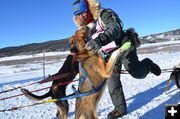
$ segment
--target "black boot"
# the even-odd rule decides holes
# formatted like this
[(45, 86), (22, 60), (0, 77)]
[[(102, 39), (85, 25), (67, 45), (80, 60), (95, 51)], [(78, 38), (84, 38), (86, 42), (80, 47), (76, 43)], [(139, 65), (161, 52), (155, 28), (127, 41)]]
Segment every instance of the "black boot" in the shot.
[(127, 114), (127, 112), (117, 111), (119, 110), (114, 110), (108, 114), (108, 119), (118, 119), (118, 118), (123, 116)]
[(151, 73), (152, 73), (157, 76), (159, 76), (161, 74), (161, 70), (159, 66), (157, 64), (153, 63), (151, 65)]

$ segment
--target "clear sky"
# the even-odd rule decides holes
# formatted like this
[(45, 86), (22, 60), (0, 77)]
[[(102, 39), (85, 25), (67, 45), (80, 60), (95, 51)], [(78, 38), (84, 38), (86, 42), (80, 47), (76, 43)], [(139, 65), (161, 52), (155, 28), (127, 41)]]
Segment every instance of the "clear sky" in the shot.
[[(77, 28), (74, 23), (72, 18), (73, 16), (73, 9), (72, 4), (74, 0), (0, 0), (0, 48), (23, 45), (25, 44), (45, 42), (45, 41), (62, 39), (72, 36)], [(136, 29), (140, 36), (143, 36), (151, 34), (165, 32), (170, 30), (174, 30), (180, 28), (180, 0), (99, 0), (104, 8), (110, 8), (114, 10), (119, 16), (123, 22), (125, 29), (132, 27)]]

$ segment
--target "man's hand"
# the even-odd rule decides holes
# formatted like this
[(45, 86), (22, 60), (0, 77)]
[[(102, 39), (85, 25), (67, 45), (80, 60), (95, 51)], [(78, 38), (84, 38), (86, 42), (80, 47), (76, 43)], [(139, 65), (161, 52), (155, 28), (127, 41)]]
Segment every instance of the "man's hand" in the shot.
[(93, 50), (97, 52), (102, 46), (100, 41), (97, 37), (96, 39), (92, 39), (86, 43), (85, 48), (85, 49), (89, 50)]

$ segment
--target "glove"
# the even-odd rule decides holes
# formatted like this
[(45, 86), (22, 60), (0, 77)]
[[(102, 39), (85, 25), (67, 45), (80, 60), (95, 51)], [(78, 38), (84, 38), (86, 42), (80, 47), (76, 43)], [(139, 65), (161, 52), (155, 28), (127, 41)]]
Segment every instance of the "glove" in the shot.
[(85, 49), (89, 50), (93, 50), (97, 52), (102, 46), (100, 41), (97, 37), (96, 39), (92, 39), (86, 43), (85, 48)]

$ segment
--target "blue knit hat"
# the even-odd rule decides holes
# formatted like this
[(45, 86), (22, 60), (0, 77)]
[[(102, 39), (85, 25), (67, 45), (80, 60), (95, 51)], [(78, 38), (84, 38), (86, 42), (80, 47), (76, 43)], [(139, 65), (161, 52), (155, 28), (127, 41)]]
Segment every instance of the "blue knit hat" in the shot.
[(86, 1), (84, 0), (80, 0), (74, 3), (76, 4), (73, 5), (74, 9), (74, 15), (77, 15), (83, 12), (87, 12), (88, 11), (88, 7)]

